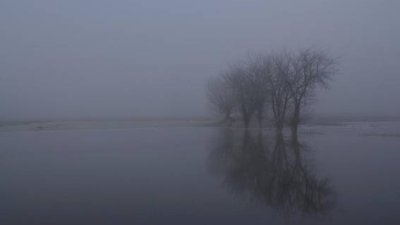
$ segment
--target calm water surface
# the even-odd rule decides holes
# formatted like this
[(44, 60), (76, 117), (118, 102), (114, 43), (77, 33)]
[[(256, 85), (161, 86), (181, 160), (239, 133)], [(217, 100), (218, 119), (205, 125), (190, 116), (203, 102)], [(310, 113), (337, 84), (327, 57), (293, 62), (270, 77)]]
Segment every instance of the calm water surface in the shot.
[(393, 135), (366, 135), (348, 127), (314, 127), (303, 128), (298, 140), (255, 130), (245, 131), (241, 129), (199, 128), (176, 128), (172, 127), (154, 128), (41, 131), (22, 131), (0, 132), (0, 224), (14, 225), (35, 224), (241, 224), (400, 224), (400, 137)]

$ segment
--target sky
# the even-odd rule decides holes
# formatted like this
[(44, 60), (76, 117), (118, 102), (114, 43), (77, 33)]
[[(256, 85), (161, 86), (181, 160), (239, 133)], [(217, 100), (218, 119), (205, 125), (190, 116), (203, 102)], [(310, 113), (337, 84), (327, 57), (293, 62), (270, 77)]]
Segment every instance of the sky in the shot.
[(282, 49), (295, 49), (313, 47), (325, 50), (338, 60), (339, 69), (328, 90), (319, 91), (317, 99), (312, 109), (313, 113), (334, 115), (343, 114), (392, 116), (400, 115), (400, 41), (400, 1), (396, 0), (207, 0), (198, 1), (178, 0), (144, 0), (140, 1), (118, 0), (0, 0), (0, 120), (75, 118), (150, 117), (202, 117), (212, 115), (206, 99), (206, 81), (222, 72), (229, 63), (245, 58), (249, 54)]

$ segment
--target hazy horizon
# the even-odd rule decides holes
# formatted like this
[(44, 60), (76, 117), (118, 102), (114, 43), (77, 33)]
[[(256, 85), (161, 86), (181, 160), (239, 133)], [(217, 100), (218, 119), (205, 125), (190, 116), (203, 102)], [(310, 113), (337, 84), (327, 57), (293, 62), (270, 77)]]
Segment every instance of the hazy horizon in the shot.
[(168, 1), (56, 1), (52, 0), (22, 1), (3, 0), (0, 4), (0, 30), (2, 34), (0, 41), (0, 120), (19, 120), (73, 118), (127, 118), (150, 117), (208, 117), (213, 114), (207, 104), (206, 93), (206, 83), (208, 78), (218, 75), (230, 63), (243, 58), (248, 54), (283, 49), (297, 49), (311, 46), (325, 50), (338, 59), (339, 69), (328, 90), (321, 91), (312, 110), (314, 114), (323, 115), (400, 116), (400, 106), (397, 99), (400, 94), (400, 78), (398, 70), (400, 55), (400, 29), (399, 1), (374, 1), (370, 0), (338, 1), (319, 0), (295, 1), (229, 1), (225, 0), (193, 2), (180, 0)]

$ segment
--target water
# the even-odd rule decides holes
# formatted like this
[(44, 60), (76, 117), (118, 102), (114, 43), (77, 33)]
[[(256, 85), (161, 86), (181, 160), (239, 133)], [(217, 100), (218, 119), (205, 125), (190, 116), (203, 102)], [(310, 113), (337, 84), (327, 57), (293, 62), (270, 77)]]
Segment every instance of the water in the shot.
[(277, 136), (268, 131), (251, 130), (247, 132), (241, 129), (230, 130), (206, 127), (181, 127), (105, 129), (58, 130), (27, 131), (21, 130), (0, 132), (0, 224), (146, 224), (400, 224), (398, 213), (400, 209), (400, 136), (386, 134), (398, 131), (392, 127), (385, 130), (385, 124), (378, 123), (367, 128), (365, 122), (343, 126), (325, 127), (303, 127), (296, 142), (287, 137)]

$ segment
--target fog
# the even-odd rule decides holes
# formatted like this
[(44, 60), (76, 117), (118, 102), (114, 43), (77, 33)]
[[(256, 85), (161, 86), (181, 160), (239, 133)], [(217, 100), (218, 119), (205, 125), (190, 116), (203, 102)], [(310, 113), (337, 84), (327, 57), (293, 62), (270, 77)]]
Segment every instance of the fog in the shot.
[(1, 0), (0, 5), (0, 120), (76, 118), (147, 117), (207, 117), (212, 115), (207, 103), (205, 86), (208, 78), (218, 75), (228, 64), (244, 57), (248, 54), (280, 49), (294, 49), (312, 46), (326, 50), (338, 60), (339, 70), (327, 91), (321, 91), (312, 112), (323, 115), (353, 114), (361, 115), (391, 116), (400, 114), (398, 99), (400, 92), (399, 62), (400, 58), (400, 16), (398, 12), (400, 2), (396, 0), (377, 1), (369, 0), (305, 0), (301, 1), (263, 0), (256, 1), (222, 0), (187, 1), (181, 0), (159, 1), (49, 0)]

